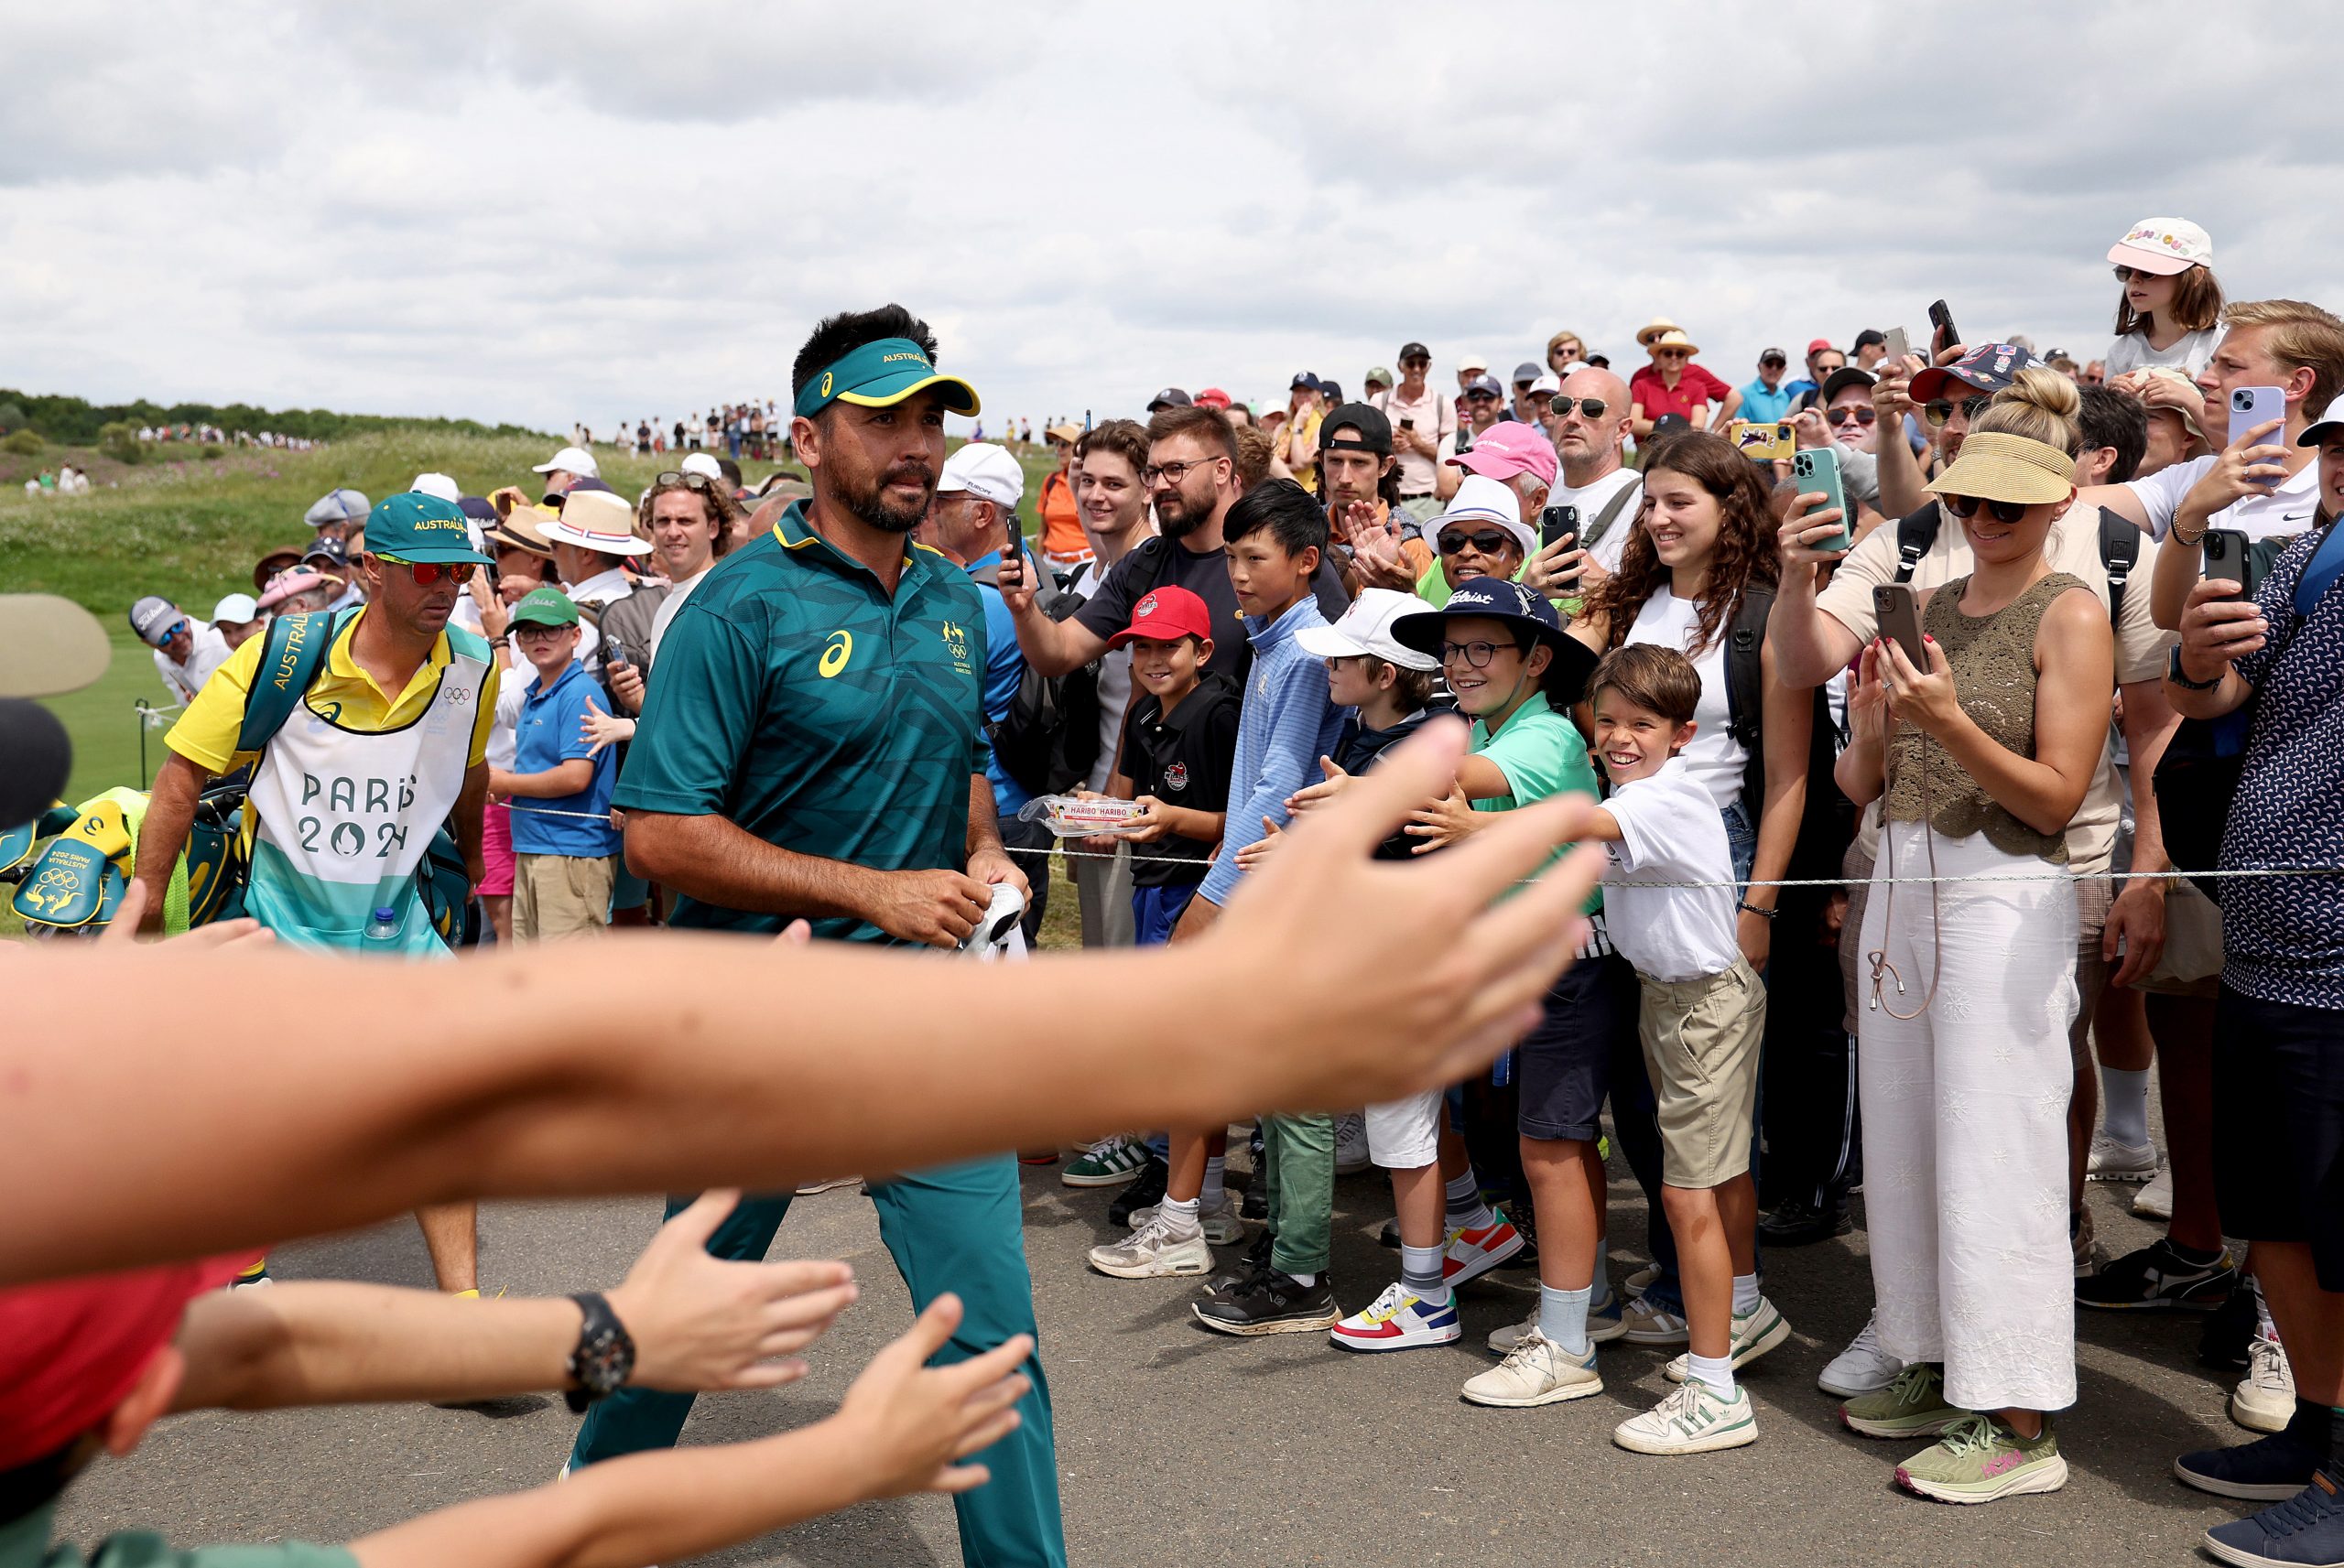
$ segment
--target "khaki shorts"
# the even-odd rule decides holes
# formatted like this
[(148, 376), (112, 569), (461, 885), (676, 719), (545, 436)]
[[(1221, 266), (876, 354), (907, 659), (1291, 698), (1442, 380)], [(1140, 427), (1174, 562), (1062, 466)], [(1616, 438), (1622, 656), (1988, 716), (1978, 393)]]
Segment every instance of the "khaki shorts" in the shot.
[(1663, 1181), (1680, 1189), (1711, 1189), (1748, 1172), (1766, 1010), (1765, 988), (1744, 960), (1738, 957), (1726, 972), (1667, 983), (1641, 976), (1639, 1034), (1656, 1101), (1656, 1118), (1663, 1142)]
[(590, 858), (541, 854), (516, 855), (514, 880), (513, 929), (516, 940), (529, 941), (601, 933), (607, 927), (617, 864), (616, 857)]

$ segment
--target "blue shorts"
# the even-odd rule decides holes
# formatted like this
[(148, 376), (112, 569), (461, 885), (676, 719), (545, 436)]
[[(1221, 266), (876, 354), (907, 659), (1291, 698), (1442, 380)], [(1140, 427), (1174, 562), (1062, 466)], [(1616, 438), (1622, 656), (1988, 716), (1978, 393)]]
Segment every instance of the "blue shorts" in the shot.
[(1200, 884), (1186, 883), (1163, 886), (1138, 886), (1134, 888), (1132, 898), (1136, 946), (1166, 945), (1181, 916)]
[(1611, 1085), (1612, 1065), (1623, 1054), (1632, 1059), (1638, 1051), (1637, 1019), (1641, 988), (1633, 967), (1606, 946), (1601, 956), (1578, 957), (1547, 992), (1541, 1021), (1516, 1047), (1514, 1076), (1519, 1095), (1518, 1129), (1523, 1136), (1537, 1140), (1594, 1141), (1600, 1134), (1599, 1118)]

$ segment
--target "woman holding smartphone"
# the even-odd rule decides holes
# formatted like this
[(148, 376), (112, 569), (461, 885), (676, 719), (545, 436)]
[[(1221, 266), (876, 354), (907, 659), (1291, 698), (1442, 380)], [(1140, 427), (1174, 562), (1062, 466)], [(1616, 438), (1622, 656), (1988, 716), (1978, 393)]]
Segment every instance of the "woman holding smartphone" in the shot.
[(2079, 919), (2064, 832), (2086, 795), (2106, 737), (2115, 665), (2105, 609), (2081, 580), (2049, 565), (2050, 535), (2073, 502), (2072, 459), (2062, 448), (2015, 431), (2074, 421), (2078, 395), (2056, 373), (2031, 369), (1972, 425), (1959, 454), (1929, 488), (1966, 533), (1974, 569), (1926, 595), (1918, 617), (1919, 657), (1885, 634), (1862, 651), (1837, 781), (1857, 804), (1882, 801), (1883, 841), (1858, 952), (1871, 992), (1858, 1026), (1877, 1337), (1907, 1368), (1884, 1390), (1848, 1402), (1842, 1420), (1866, 1436), (1941, 1439), (1897, 1466), (1897, 1482), (1928, 1498), (1965, 1503), (2058, 1489), (2067, 1477), (2049, 1415), (2075, 1400), (2073, 1273), (2067, 1227), (2068, 1030), (2078, 1003), (2071, 970)]

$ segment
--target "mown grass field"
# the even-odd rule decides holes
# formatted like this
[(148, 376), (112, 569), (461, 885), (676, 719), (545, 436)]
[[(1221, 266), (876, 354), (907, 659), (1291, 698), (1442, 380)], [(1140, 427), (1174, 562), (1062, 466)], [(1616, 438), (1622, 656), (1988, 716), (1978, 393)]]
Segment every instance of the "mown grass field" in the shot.
[[(127, 627), (127, 609), (141, 595), (157, 593), (203, 617), (225, 593), (250, 590), (253, 564), (270, 550), (309, 541), (304, 514), (314, 501), (336, 485), (353, 487), (374, 500), (407, 488), (420, 472), (445, 472), (468, 493), (483, 494), (507, 483), (531, 490), (539, 481), (530, 470), (562, 443), (554, 438), (504, 438), (405, 430), (358, 437), (308, 453), (235, 451), (204, 461), (190, 448), (157, 448), (145, 463), (125, 466), (89, 449), (51, 447), (34, 456), (0, 453), (0, 591), (60, 593), (93, 611), (107, 628), (115, 655), (104, 677), (81, 692), (46, 700), (73, 737), (76, 762), (68, 793), (77, 801), (110, 785), (146, 785), (162, 757), (161, 730), (147, 729), (142, 773), (138, 700), (159, 706), (168, 701), (146, 651)], [(632, 493), (679, 460), (680, 453), (640, 458), (597, 447), (602, 477), (623, 493)], [(95, 488), (87, 495), (42, 499), (25, 495), (23, 481), (68, 460), (90, 471)], [(1031, 527), (1035, 498), (1050, 464), (1046, 446), (1016, 449), (1029, 479), (1024, 512)], [(1072, 930), (1073, 892), (1063, 884), (1049, 925)], [(743, 462), (752, 483), (786, 465)]]

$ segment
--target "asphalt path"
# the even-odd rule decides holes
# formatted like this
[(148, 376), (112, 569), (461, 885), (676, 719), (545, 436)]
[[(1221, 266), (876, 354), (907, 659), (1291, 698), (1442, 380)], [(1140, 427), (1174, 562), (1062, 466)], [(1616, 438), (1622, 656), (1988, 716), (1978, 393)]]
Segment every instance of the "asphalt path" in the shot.
[[(2230, 1378), (2196, 1366), (2197, 1316), (2079, 1314), (2079, 1403), (2058, 1424), (2072, 1478), (2060, 1493), (1968, 1509), (1926, 1502), (1892, 1487), (1893, 1464), (1911, 1447), (1850, 1434), (1814, 1378), (1864, 1322), (1871, 1292), (1863, 1235), (1768, 1256), (1766, 1286), (1796, 1337), (1743, 1374), (1759, 1407), (1761, 1441), (1739, 1451), (1675, 1460), (1628, 1454), (1609, 1441), (1613, 1424), (1660, 1398), (1666, 1351), (1614, 1345), (1602, 1349), (1603, 1395), (1536, 1411), (1490, 1411), (1461, 1402), (1458, 1385), (1490, 1364), (1482, 1336), (1530, 1312), (1536, 1292), (1528, 1272), (1502, 1272), (1460, 1292), (1466, 1337), (1459, 1346), (1350, 1357), (1314, 1334), (1238, 1340), (1202, 1330), (1188, 1312), (1195, 1281), (1111, 1281), (1084, 1267), (1084, 1249), (1106, 1238), (1109, 1191), (1064, 1189), (1054, 1166), (1026, 1168), (1026, 1238), (1055, 1404), (1070, 1556), (1080, 1564), (1755, 1564), (2151, 1563), (2192, 1562), (2202, 1529), (2241, 1513), (2174, 1482), (2169, 1465), (2180, 1451), (2246, 1438), (2223, 1414)], [(181, 1545), (234, 1540), (346, 1540), (445, 1504), (548, 1482), (565, 1458), (577, 1421), (554, 1396), (476, 1411), (397, 1405), (262, 1414), (201, 1413), (168, 1422), (128, 1460), (103, 1462), (73, 1487), (60, 1523), (72, 1538), (143, 1526)], [(867, 1357), (909, 1322), (908, 1298), (879, 1240), (872, 1206), (850, 1187), (798, 1202), (775, 1254), (845, 1258), (863, 1282), (863, 1300), (810, 1355), (811, 1375), (787, 1390), (702, 1400), (683, 1436), (687, 1445), (748, 1439), (821, 1418)], [(656, 1199), (493, 1206), (483, 1215), (483, 1273), (491, 1291), (554, 1294), (616, 1282), (657, 1223)], [(950, 1503), (924, 1497), (868, 1505), (703, 1560), (724, 1564), (953, 1564), (959, 1553)], [(281, 1276), (429, 1284), (429, 1262), (411, 1222), (283, 1249), (272, 1265)], [(1373, 1171), (1338, 1183), (1334, 1276), (1340, 1303), (1355, 1309), (1397, 1275), (1397, 1256), (1373, 1240), (1390, 1208), (1387, 1183)], [(1610, 1244), (1615, 1281), (1640, 1260), (1644, 1208), (1615, 1158)], [(2092, 1187), (2103, 1255), (2142, 1244), (2154, 1233), (2123, 1208), (2137, 1188)]]

